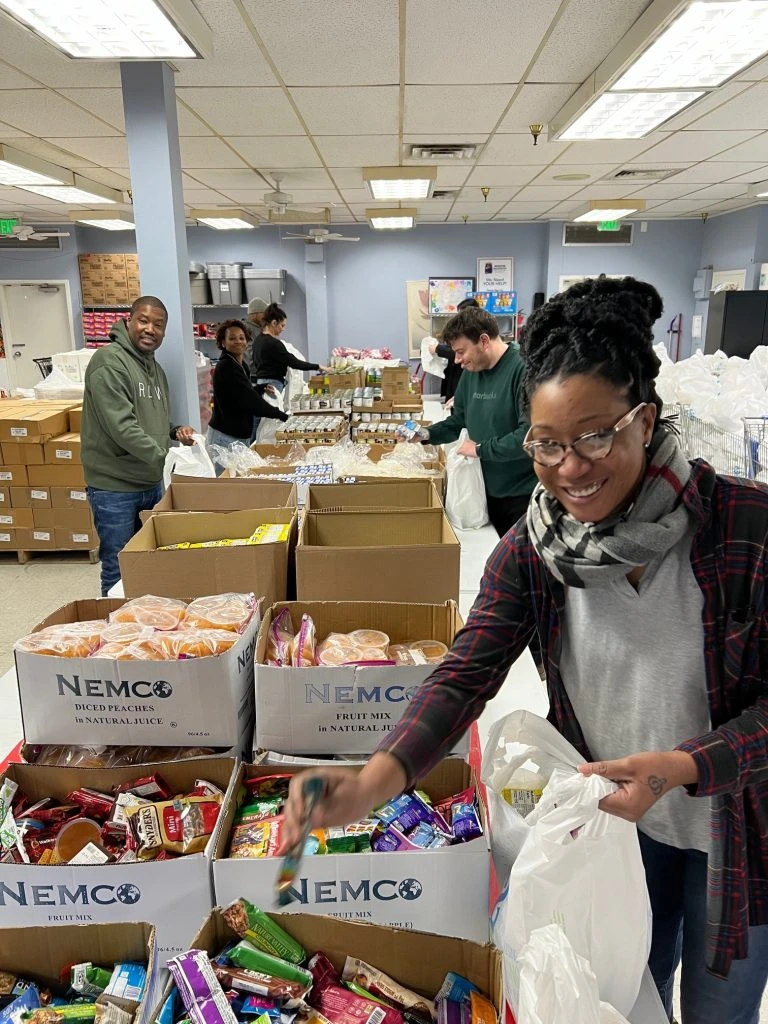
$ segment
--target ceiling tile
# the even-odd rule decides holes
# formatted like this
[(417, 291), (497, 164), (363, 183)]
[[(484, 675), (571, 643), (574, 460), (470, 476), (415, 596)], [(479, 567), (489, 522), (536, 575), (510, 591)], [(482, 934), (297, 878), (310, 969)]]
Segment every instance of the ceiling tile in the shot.
[(123, 173), (109, 169), (100, 167), (90, 167), (85, 172), (87, 177), (109, 187), (122, 190), (126, 190), (130, 188), (130, 179), (127, 172)]
[(731, 179), (733, 182), (748, 183), (752, 183), (768, 179), (768, 164), (758, 164), (753, 162), (742, 164), (731, 164), (727, 166), (747, 168)]
[(748, 69), (739, 75), (739, 80), (746, 81), (760, 81), (768, 78), (768, 57), (764, 57), (756, 62)]
[(232, 0), (196, 0), (196, 6), (214, 33), (214, 55), (204, 60), (182, 60), (177, 63), (176, 87), (197, 86), (272, 86), (277, 84), (271, 69)]
[(399, 78), (399, 25), (397, 0), (337, 0), (333, 3), (314, 4), (301, 0), (283, 0), (278, 6), (271, 0), (244, 0), (244, 6), (284, 80), (290, 86), (306, 86), (381, 85), (397, 83)]
[[(506, 202), (515, 198), (520, 191), (520, 186), (513, 186), (508, 188), (500, 187), (491, 187), (488, 199), (488, 202)], [(483, 202), (483, 197), (479, 186), (465, 186), (460, 193), (460, 202)]]
[(722, 86), (705, 95), (674, 117), (664, 123), (664, 129), (673, 131), (688, 127), (705, 130), (714, 129), (719, 127), (730, 128), (746, 127), (744, 125), (710, 124), (705, 123), (709, 117), (719, 118), (719, 108), (741, 94), (750, 89), (749, 83), (735, 81)]
[(176, 95), (218, 133), (224, 136), (254, 136), (303, 135), (303, 130), (290, 103), (280, 88), (248, 88), (220, 87), (216, 88), (179, 88)]
[(0, 99), (2, 104), (3, 118), (11, 124), (40, 137), (48, 138), (67, 137), (90, 137), (107, 133), (107, 127), (103, 121), (79, 109), (62, 96), (48, 90), (38, 89), (29, 90), (4, 90)]
[(109, 136), (85, 138), (66, 138), (56, 139), (56, 148), (42, 140), (22, 140), (25, 145), (18, 144), (20, 149), (75, 169), (93, 164), (115, 168), (125, 168), (129, 167), (127, 142), (124, 136)]
[(184, 104), (179, 102), (177, 105), (177, 111), (179, 135), (181, 137), (211, 136), (214, 133), (188, 108)]
[(490, 164), (480, 164), (470, 173), (467, 184), (482, 186), (482, 185), (507, 187), (527, 185), (537, 174), (540, 169), (533, 165), (510, 166)]
[(728, 150), (718, 155), (718, 161), (733, 162), (751, 161), (764, 163), (768, 162), (768, 131), (745, 142), (741, 142)]
[(245, 162), (239, 157), (223, 142), (216, 138), (182, 138), (180, 142), (182, 162), (185, 167), (196, 168), (241, 168)]
[(694, 192), (698, 193), (700, 185), (688, 182), (665, 181), (658, 183), (628, 182), (629, 191), (625, 194), (642, 198), (667, 200), (674, 199), (679, 199), (689, 195)]
[(576, 192), (571, 193), (573, 196), (577, 194), (584, 199), (590, 198), (613, 199), (620, 199), (633, 194), (637, 194), (641, 183), (630, 181), (613, 183), (609, 182), (589, 182), (575, 183), (578, 187)]
[(705, 199), (683, 199), (673, 200), (658, 208), (663, 210), (665, 214), (668, 213), (676, 213), (684, 214), (708, 211), (709, 208), (712, 204)]
[(315, 140), (328, 167), (347, 167), (356, 165), (365, 166), (394, 165), (399, 164), (398, 149), (398, 135), (325, 136), (316, 136)]
[(510, 166), (515, 164), (534, 165), (547, 165), (557, 158), (567, 147), (567, 143), (546, 141), (542, 136), (535, 147), (530, 134), (505, 134), (499, 133), (492, 138), (482, 153), (482, 164), (498, 164)]
[(741, 144), (757, 134), (757, 130), (727, 131), (703, 131), (687, 130), (672, 135), (642, 155), (646, 161), (662, 160), (686, 160), (690, 162), (707, 159), (731, 147)]
[(739, 129), (768, 129), (768, 82), (749, 86), (745, 83), (737, 83), (730, 87), (732, 92), (738, 88), (739, 94), (691, 124), (693, 130), (715, 131), (719, 130), (728, 131)]
[(578, 213), (583, 206), (583, 203), (567, 202), (556, 206), (547, 211), (547, 218), (557, 220), (561, 219), (568, 220), (573, 216), (578, 215)]
[(747, 185), (740, 183), (723, 183), (710, 185), (701, 189), (689, 197), (693, 200), (704, 200), (708, 202), (716, 201), (729, 200), (740, 198), (746, 200), (750, 198), (747, 194)]
[[(750, 173), (760, 168), (762, 164), (755, 162), (736, 162), (706, 161), (680, 171), (670, 178), (670, 182), (684, 182), (706, 184), (720, 183), (734, 177), (737, 181), (744, 180), (760, 180), (751, 177)], [(740, 173), (748, 176), (743, 179), (737, 177)]]
[(226, 197), (216, 190), (210, 189), (198, 188), (196, 189), (184, 189), (183, 197), (186, 204), (197, 207), (204, 206), (208, 204), (215, 205), (220, 205), (226, 202)]
[(204, 168), (187, 168), (190, 176), (203, 186), (221, 190), (234, 189), (267, 190), (271, 185), (256, 171), (250, 168), (212, 169)]
[(229, 141), (232, 146), (243, 158), (249, 164), (263, 168), (271, 166), (291, 168), (300, 167), (321, 167), (321, 162), (310, 140), (305, 136), (282, 136), (276, 137), (263, 136), (251, 138), (230, 137)]
[[(41, 87), (40, 81), (31, 78), (16, 69), (4, 61), (0, 61), (0, 90), (5, 89), (24, 89), (37, 88)], [(4, 17), (3, 22), (3, 26), (5, 26), (6, 20)]]
[[(342, 194), (345, 201), (351, 205), (355, 204), (363, 206), (367, 205), (372, 206), (377, 205), (371, 198), (368, 192), (365, 188), (357, 189), (343, 188)], [(394, 205), (382, 203), (381, 205)]]
[(464, 163), (458, 162), (454, 164), (442, 165), (437, 165), (437, 170), (436, 187), (440, 188), (451, 187), (456, 187), (464, 184), (468, 176), (472, 166), (471, 162)]
[(665, 139), (668, 133), (664, 132), (654, 132), (642, 139), (612, 140), (602, 140), (575, 142), (570, 143), (566, 150), (564, 146), (558, 162), (563, 163), (604, 163), (632, 161), (639, 160), (643, 153)]
[(399, 90), (397, 86), (375, 86), (364, 88), (329, 87), (325, 88), (294, 88), (291, 93), (311, 133), (315, 135), (337, 135), (341, 136), (370, 134), (373, 126), (378, 130), (375, 134), (390, 135), (398, 132), (398, 114)]
[(450, 222), (461, 222), (464, 216), (468, 217), (468, 221), (473, 223), (480, 222), (489, 221), (495, 216), (495, 212), (491, 212), (488, 208), (483, 209), (477, 208), (478, 209), (461, 207), (457, 204), (450, 215)]
[(361, 168), (357, 167), (351, 168), (335, 168), (331, 169), (331, 175), (337, 186), (343, 188), (360, 189), (364, 187)]
[(263, 175), (271, 181), (281, 178), (281, 188), (285, 191), (292, 191), (296, 189), (325, 188), (331, 188), (333, 184), (327, 171), (322, 168), (274, 168), (262, 163), (259, 168)]
[(493, 202), (489, 200), (486, 204), (482, 201), (462, 201), (455, 202), (453, 208), (455, 213), (457, 210), (459, 213), (484, 214), (488, 216), (492, 216), (499, 212), (505, 204), (502, 202)]
[(519, 201), (515, 200), (505, 205), (502, 216), (513, 215), (536, 215), (549, 209), (558, 202), (554, 196), (551, 202), (545, 201)]
[(569, 186), (528, 186), (522, 189), (515, 198), (521, 201), (534, 201), (551, 202), (552, 205), (562, 200), (570, 198), (583, 187), (583, 183), (575, 183)]
[(550, 20), (554, 17), (559, 5), (558, 0), (537, 0), (533, 18), (529, 0), (486, 0), (482, 3), (468, 3), (464, 0), (418, 0), (407, 5), (406, 36), (406, 82), (420, 84), (447, 83), (478, 84), (515, 82), (519, 80), (531, 59)]
[(112, 125), (116, 130), (115, 134), (124, 132), (125, 127), (123, 107), (122, 92), (121, 88), (78, 88), (74, 89), (66, 88), (59, 91), (74, 103)]
[(21, 132), (22, 131), (11, 126), (0, 122), (0, 140), (7, 140), (16, 137), (25, 137), (27, 133)]
[(67, 57), (53, 47), (20, 26), (7, 16), (2, 17), (2, 51), (6, 64), (29, 72), (46, 85), (54, 88), (72, 86), (120, 86), (119, 62), (115, 61), (98, 61), (74, 60)]
[(576, 87), (571, 84), (526, 84), (522, 88), (502, 122), (499, 130), (505, 132), (526, 132), (530, 123), (542, 123), (546, 126), (571, 96)]
[[(292, 206), (301, 208), (305, 205), (328, 205), (341, 202), (339, 195), (335, 189), (299, 190), (289, 189), (281, 182), (281, 190), (293, 196)], [(250, 207), (264, 205), (264, 195), (273, 189), (266, 187), (256, 190), (244, 190), (221, 188), (222, 193), (230, 200)]]
[(492, 85), (442, 86), (406, 85), (405, 93), (404, 131), (410, 134), (419, 133), (425, 136), (421, 141), (430, 142), (432, 133), (447, 132), (457, 134), (464, 129), (468, 132), (491, 132), (515, 91), (515, 85)]
[[(619, 3), (604, 3), (593, 0), (571, 0), (564, 12), (563, 16), (553, 30), (527, 79), (540, 82), (568, 82), (581, 84), (608, 55), (649, 4), (650, 0), (623, 0)], [(530, 6), (527, 11), (530, 18)]]
[[(557, 185), (565, 185), (572, 184), (579, 187), (585, 187), (591, 183), (607, 178), (618, 169), (617, 164), (601, 164), (593, 165), (573, 164), (562, 162), (558, 162), (540, 171), (539, 176), (531, 183), (538, 185), (550, 184)], [(572, 183), (556, 180), (556, 176), (567, 175), (570, 174), (585, 174), (589, 177)]]

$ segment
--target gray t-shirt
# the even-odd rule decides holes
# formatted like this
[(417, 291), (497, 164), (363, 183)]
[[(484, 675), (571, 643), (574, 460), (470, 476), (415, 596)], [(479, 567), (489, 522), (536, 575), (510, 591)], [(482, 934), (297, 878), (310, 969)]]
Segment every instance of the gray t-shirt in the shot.
[[(596, 760), (612, 760), (647, 751), (670, 751), (683, 741), (711, 731), (706, 689), (702, 616), (703, 596), (690, 565), (692, 530), (662, 558), (648, 564), (636, 590), (625, 577), (603, 587), (567, 588), (562, 635), (561, 678), (591, 753)], [(653, 839), (677, 848), (709, 851), (710, 799), (689, 797), (681, 786), (662, 797), (637, 824), (639, 828)]]

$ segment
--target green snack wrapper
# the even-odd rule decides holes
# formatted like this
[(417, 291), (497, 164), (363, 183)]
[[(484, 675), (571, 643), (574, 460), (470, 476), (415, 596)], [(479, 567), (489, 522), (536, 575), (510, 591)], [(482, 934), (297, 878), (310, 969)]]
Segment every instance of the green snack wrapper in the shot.
[(238, 967), (303, 985), (309, 988), (312, 984), (312, 976), (310, 972), (256, 948), (250, 941), (243, 940), (229, 951), (229, 960)]
[(23, 1015), (22, 1020), (28, 1024), (49, 1024), (53, 1021), (65, 1021), (69, 1024), (92, 1024), (97, 1014), (97, 1008), (95, 1003), (74, 1003), (60, 1006), (48, 1006)]
[(80, 964), (73, 965), (70, 972), (70, 984), (73, 989), (83, 995), (96, 997), (102, 994), (109, 984), (112, 972), (87, 962)]
[(355, 994), (361, 997), (384, 1006), (390, 1006), (390, 1004), (379, 998), (360, 986), (353, 982), (349, 982), (346, 987)]
[(301, 964), (306, 958), (305, 950), (286, 932), (271, 920), (269, 916), (244, 898), (236, 900), (222, 911), (222, 916), (233, 931), (260, 950), (294, 964)]
[(326, 829), (326, 846), (328, 854), (349, 853), (353, 853), (358, 852), (358, 837), (342, 827), (331, 827)]

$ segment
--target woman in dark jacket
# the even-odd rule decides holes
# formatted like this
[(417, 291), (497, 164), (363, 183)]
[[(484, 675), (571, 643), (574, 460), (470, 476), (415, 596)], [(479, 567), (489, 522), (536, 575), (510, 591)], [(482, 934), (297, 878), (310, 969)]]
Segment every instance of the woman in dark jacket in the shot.
[[(215, 445), (224, 448), (230, 448), (237, 442), (249, 445), (255, 417), (279, 419), (284, 422), (288, 417), (282, 410), (272, 405), (251, 385), (248, 371), (244, 358), (248, 343), (245, 325), (240, 320), (230, 320), (221, 324), (217, 331), (216, 342), (221, 354), (213, 373), (213, 411), (207, 435), (207, 446)], [(225, 468), (214, 459), (218, 476)]]

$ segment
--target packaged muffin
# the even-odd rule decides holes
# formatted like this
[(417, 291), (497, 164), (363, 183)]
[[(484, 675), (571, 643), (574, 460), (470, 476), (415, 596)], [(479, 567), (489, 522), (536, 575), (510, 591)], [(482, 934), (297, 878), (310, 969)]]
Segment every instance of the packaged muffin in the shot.
[(174, 630), (178, 628), (185, 615), (187, 606), (185, 602), (170, 598), (148, 595), (143, 597), (130, 600), (120, 608), (110, 614), (110, 623), (117, 623), (133, 622), (159, 630)]
[(236, 632), (241, 632), (250, 620), (256, 607), (256, 600), (253, 594), (226, 593), (198, 598), (189, 604), (180, 628), (221, 629)]

